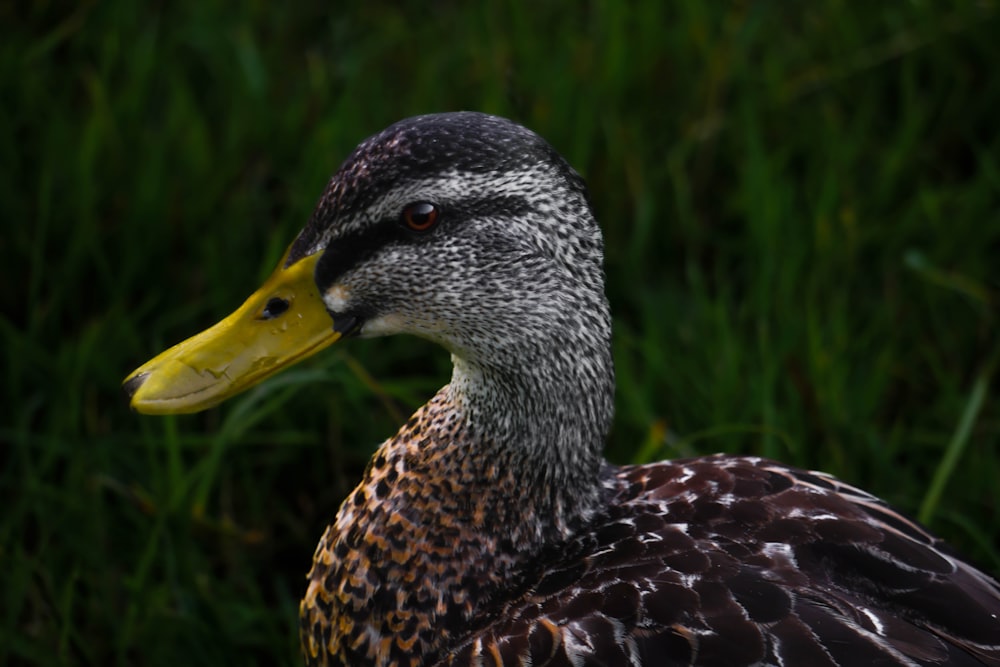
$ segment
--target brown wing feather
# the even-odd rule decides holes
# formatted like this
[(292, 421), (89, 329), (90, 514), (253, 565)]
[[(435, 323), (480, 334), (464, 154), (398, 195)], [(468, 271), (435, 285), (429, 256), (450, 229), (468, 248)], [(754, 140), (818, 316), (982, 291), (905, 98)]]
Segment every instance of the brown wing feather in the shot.
[(928, 532), (872, 496), (825, 475), (791, 469), (767, 460), (722, 456), (608, 469), (609, 512), (574, 540), (546, 554), (525, 581), (521, 593), (480, 624), (440, 665), (572, 666), (589, 665), (814, 665), (1000, 665), (1000, 588), (994, 580), (946, 552)]

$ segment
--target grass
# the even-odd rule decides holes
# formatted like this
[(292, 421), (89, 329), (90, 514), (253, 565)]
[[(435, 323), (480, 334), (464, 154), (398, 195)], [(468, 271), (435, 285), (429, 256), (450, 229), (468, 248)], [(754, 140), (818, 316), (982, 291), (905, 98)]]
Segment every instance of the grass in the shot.
[(511, 116), (544, 134), (586, 176), (606, 237), (609, 292), (616, 315), (617, 419), (607, 453), (619, 463), (723, 450), (759, 454), (832, 472), (916, 514), (986, 569), (1000, 573), (1000, 476), (997, 359), (1000, 354), (1000, 172), (998, 16), (996, 2), (802, 3), (546, 3), (529, 11), (523, 3), (370, 3), (350, 11), (262, 4), (109, 2), (64, 7), (48, 2), (0, 9), (0, 125), (8, 135), (0, 145), (0, 247), (7, 263), (0, 286), (3, 408), (0, 418), (0, 663), (46, 665), (297, 664), (296, 607), (314, 544), (376, 444), (448, 378), (447, 356), (414, 339), (359, 342), (337, 349), (205, 415), (153, 419), (130, 414), (118, 386), (126, 373), (161, 349), (223, 317), (265, 277), (307, 217), (329, 174), (358, 141), (401, 116), (468, 107)]

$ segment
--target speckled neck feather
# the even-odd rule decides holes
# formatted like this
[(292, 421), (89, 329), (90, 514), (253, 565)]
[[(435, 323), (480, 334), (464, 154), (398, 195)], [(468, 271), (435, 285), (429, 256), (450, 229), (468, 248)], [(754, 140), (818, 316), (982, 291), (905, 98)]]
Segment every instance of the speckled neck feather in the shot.
[[(611, 414), (605, 399), (609, 387), (552, 365), (515, 369), (491, 369), (456, 358), (453, 379), (392, 438), (379, 447), (360, 484), (344, 503), (317, 550), (302, 611), (303, 643), (310, 659), (328, 653), (334, 664), (417, 665), (440, 653), (460, 632), (489, 618), (489, 603), (505, 598), (522, 583), (524, 570), (545, 549), (566, 540), (598, 512), (604, 498), (599, 480), (601, 443)], [(552, 396), (562, 396), (566, 401), (553, 405)]]
[[(474, 428), (456, 406), (449, 386), (415, 414), (397, 436), (382, 445), (355, 491), (350, 495), (318, 547), (302, 609), (303, 641), (309, 659), (328, 653), (333, 664), (422, 664), (422, 660), (439, 655), (463, 630), (483, 620), (484, 607), (492, 600), (505, 598), (519, 584), (518, 575), (550, 540), (561, 540), (580, 522), (575, 506), (565, 507), (574, 499), (548, 485), (546, 472), (527, 466), (517, 450), (483, 444)], [(522, 495), (511, 495), (509, 489), (522, 489)]]
[[(1000, 584), (946, 551), (937, 539), (877, 499), (830, 477), (748, 457), (721, 456), (619, 468), (604, 463), (600, 452), (612, 418), (614, 376), (610, 351), (611, 323), (604, 288), (602, 241), (581, 180), (544, 140), (507, 120), (462, 112), (408, 119), (363, 142), (332, 178), (310, 222), (292, 246), (288, 263), (322, 250), (315, 279), (335, 324), (361, 337), (408, 333), (434, 341), (453, 353), (453, 379), (381, 447), (319, 544), (301, 610), (303, 650), (309, 665), (488, 665), (574, 667), (582, 665), (837, 666), (1000, 665)], [(436, 227), (419, 234), (401, 224), (401, 213), (415, 202), (440, 214)]]

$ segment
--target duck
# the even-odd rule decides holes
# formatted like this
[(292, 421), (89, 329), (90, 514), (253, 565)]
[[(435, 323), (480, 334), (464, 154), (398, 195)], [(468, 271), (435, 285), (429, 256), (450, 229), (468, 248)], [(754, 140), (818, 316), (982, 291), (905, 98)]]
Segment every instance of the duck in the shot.
[(604, 286), (603, 241), (583, 178), (539, 135), (512, 121), (478, 112), (452, 112), (405, 118), (360, 143), (330, 179), (310, 218), (263, 286), (229, 317), (140, 366), (123, 381), (133, 409), (144, 414), (176, 414), (207, 409), (340, 340), (407, 334), (430, 340), (451, 352), (452, 379), (376, 449), (357, 487), (347, 496), (317, 545), (300, 610), (300, 638), (305, 663), (311, 666), (704, 666), (1000, 665), (1000, 585), (921, 526), (876, 497), (829, 475), (757, 457), (720, 454), (637, 465), (612, 465), (602, 454), (613, 416), (612, 320)]

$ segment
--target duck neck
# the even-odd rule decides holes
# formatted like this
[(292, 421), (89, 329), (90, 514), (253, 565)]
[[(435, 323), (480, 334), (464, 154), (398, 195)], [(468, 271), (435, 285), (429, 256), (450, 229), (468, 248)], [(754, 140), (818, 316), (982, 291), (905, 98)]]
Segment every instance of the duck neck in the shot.
[(391, 665), (402, 656), (432, 657), (476, 623), (486, 602), (516, 587), (520, 575), (543, 548), (568, 537), (599, 510), (602, 442), (610, 425), (613, 377), (607, 340), (599, 349), (560, 341), (560, 348), (536, 356), (557, 362), (496, 365), (455, 355), (453, 380), (411, 418), (398, 434), (380, 446), (357, 489), (347, 498), (316, 551), (309, 589), (302, 604), (303, 642), (309, 664), (356, 664)]
[(516, 367), (487, 365), (453, 356), (454, 371), (451, 383), (446, 389), (449, 399), (466, 424), (468, 441), (465, 446), (472, 450), (486, 481), (494, 468), (501, 468), (512, 475), (511, 486), (495, 488), (494, 493), (506, 496), (520, 514), (500, 529), (508, 532), (515, 527), (519, 530), (518, 542), (530, 549), (567, 537), (577, 526), (588, 520), (600, 504), (598, 476), (602, 461), (602, 448), (611, 420), (611, 386), (599, 384), (597, 378), (581, 376), (581, 367), (568, 364), (560, 369), (544, 365)]

